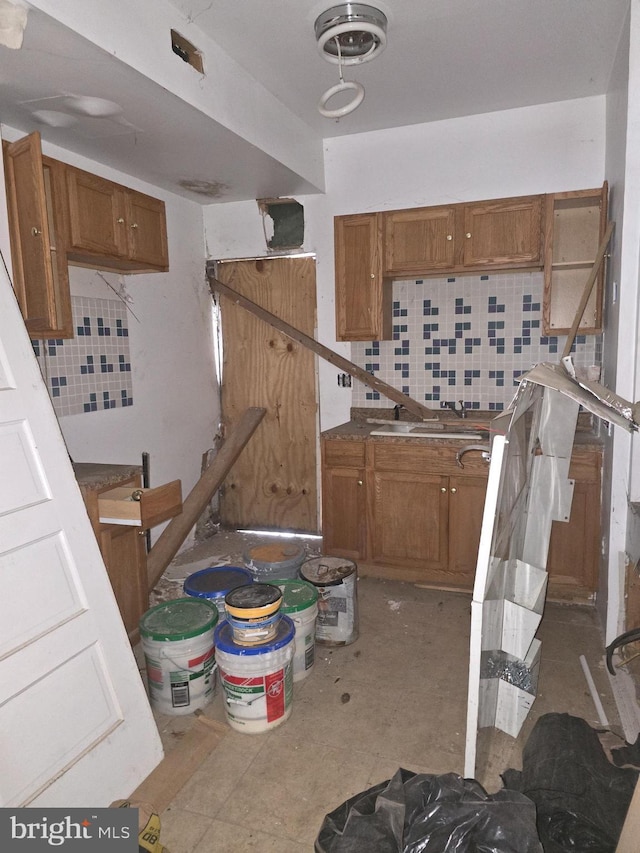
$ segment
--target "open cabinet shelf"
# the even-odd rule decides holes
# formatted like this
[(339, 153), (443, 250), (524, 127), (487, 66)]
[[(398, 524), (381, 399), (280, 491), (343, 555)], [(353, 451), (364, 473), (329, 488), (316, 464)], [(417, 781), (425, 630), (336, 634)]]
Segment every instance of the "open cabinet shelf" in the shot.
[[(607, 182), (601, 188), (546, 195), (544, 311), (543, 316), (543, 330), (545, 334), (557, 336), (569, 333), (602, 238), (605, 232), (607, 219)], [(602, 332), (602, 316), (604, 269), (603, 263), (594, 285), (578, 328), (579, 334), (596, 334)]]

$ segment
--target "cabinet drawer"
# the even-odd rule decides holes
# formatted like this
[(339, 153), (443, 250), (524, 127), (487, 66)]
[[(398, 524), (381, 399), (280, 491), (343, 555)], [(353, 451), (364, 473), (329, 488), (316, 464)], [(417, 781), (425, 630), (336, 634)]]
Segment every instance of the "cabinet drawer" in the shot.
[(438, 441), (425, 445), (409, 438), (412, 443), (403, 445), (394, 441), (386, 443), (372, 441), (373, 449), (373, 465), (377, 471), (397, 471), (444, 475), (454, 474), (463, 476), (469, 474), (488, 476), (489, 466), (480, 453), (469, 453), (464, 456), (464, 470), (456, 462), (456, 454), (468, 444), (484, 443), (471, 439), (467, 442), (457, 442), (453, 445)]
[(161, 486), (149, 489), (122, 486), (107, 490), (98, 495), (99, 521), (103, 524), (115, 524), (135, 526), (148, 529), (182, 512), (181, 480), (176, 480)]
[(359, 441), (325, 440), (323, 446), (323, 450), (324, 464), (329, 467), (339, 467), (362, 468), (365, 464), (365, 442)]

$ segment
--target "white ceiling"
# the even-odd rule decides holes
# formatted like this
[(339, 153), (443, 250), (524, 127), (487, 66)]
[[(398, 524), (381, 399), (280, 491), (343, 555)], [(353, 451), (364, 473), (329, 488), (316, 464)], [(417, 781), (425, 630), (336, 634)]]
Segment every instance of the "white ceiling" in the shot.
[[(318, 55), (313, 26), (316, 17), (333, 3), (314, 0), (169, 0), (197, 47), (199, 32), (207, 45), (211, 39), (255, 80), (257, 98), (265, 89), (278, 99), (309, 138), (326, 138), (606, 93), (617, 46), (630, 0), (397, 0), (393, 3), (371, 1), (388, 16), (387, 49), (370, 63), (344, 68), (345, 79), (361, 81), (367, 93), (364, 102), (354, 113), (337, 121), (322, 118), (315, 107), (322, 92), (338, 81), (338, 68)], [(308, 193), (323, 188), (291, 159), (263, 146), (173, 92), (38, 9), (31, 9), (21, 50), (0, 47), (0, 117), (3, 123), (23, 131), (40, 130), (45, 140), (205, 203)], [(81, 117), (72, 127), (51, 127), (32, 117), (34, 107), (65, 112), (65, 95), (92, 95), (118, 102), (123, 113), (109, 119)], [(184, 181), (206, 181), (202, 194), (183, 188)], [(208, 52), (203, 50), (206, 77)]]

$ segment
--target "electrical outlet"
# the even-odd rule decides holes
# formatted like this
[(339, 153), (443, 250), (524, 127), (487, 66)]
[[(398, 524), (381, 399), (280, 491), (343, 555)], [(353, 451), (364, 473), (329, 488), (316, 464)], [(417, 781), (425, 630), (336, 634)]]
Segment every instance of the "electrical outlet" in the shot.
[(350, 374), (342, 373), (337, 375), (337, 383), (339, 387), (344, 387), (348, 388), (352, 387), (352, 378)]

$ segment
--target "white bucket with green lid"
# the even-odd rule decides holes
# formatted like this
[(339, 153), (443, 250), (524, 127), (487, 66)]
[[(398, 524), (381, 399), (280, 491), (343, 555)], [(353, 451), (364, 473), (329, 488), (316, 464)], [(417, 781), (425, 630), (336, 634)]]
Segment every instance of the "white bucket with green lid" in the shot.
[(293, 661), (293, 682), (302, 681), (312, 670), (315, 660), (315, 639), (318, 593), (317, 589), (311, 584), (303, 580), (283, 579), (270, 582), (280, 588), (284, 597), (280, 608), (280, 612), (286, 614), (293, 622), (295, 626), (295, 651)]
[(218, 611), (215, 604), (203, 599), (185, 597), (161, 603), (147, 611), (140, 620), (141, 643), (145, 657), (149, 696), (152, 707), (159, 712), (170, 715), (182, 715), (192, 713), (208, 704), (215, 693), (217, 668), (215, 663), (214, 630), (218, 621)]

